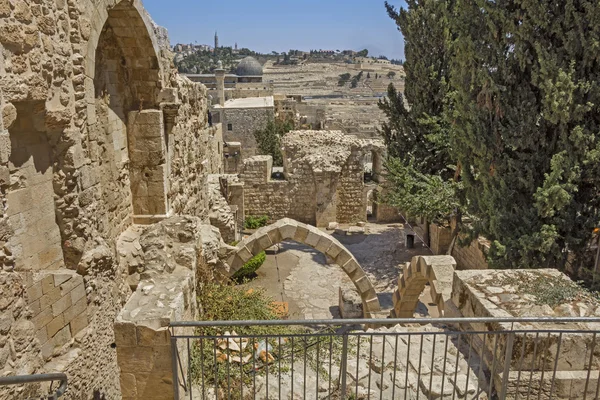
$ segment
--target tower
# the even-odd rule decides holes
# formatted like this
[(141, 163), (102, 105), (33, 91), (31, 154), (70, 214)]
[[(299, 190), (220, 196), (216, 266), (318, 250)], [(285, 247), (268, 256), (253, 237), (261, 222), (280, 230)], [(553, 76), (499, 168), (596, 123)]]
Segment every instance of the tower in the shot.
[(219, 40), (218, 36), (217, 31), (215, 31), (214, 44), (215, 54), (217, 50), (217, 49), (219, 46)]
[(235, 45), (235, 49), (237, 52), (238, 48), (238, 45), (236, 41)]

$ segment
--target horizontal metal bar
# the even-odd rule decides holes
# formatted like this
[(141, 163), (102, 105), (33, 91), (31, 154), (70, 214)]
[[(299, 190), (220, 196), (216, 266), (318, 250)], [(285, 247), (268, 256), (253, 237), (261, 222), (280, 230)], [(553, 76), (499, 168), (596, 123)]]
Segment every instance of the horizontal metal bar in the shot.
[(60, 385), (55, 392), (57, 397), (62, 396), (65, 392), (67, 388), (67, 375), (63, 373), (47, 373), (49, 374), (28, 375), (12, 376), (0, 377), (0, 386), (11, 385), (15, 385), (31, 383), (47, 382), (56, 381), (60, 381)]
[(181, 339), (219, 339), (228, 338), (232, 339), (255, 338), (268, 338), (291, 337), (300, 338), (305, 337), (326, 338), (346, 335), (351, 336), (363, 336), (367, 337), (374, 336), (430, 336), (434, 335), (449, 336), (464, 335), (468, 336), (479, 335), (506, 335), (508, 331), (513, 334), (547, 333), (550, 334), (589, 334), (600, 333), (598, 330), (577, 330), (535, 329), (529, 330), (491, 331), (445, 331), (431, 332), (427, 331), (381, 332), (376, 331), (370, 332), (353, 332), (309, 333), (263, 334), (245, 334), (229, 335), (219, 334), (209, 335), (195, 334), (171, 335), (172, 338)]
[(175, 321), (170, 323), (170, 327), (174, 328), (181, 327), (224, 327), (247, 326), (292, 326), (296, 325), (339, 326), (364, 325), (386, 325), (409, 324), (425, 325), (430, 324), (443, 324), (447, 325), (469, 323), (551, 323), (555, 324), (562, 323), (600, 323), (600, 317), (529, 317), (489, 318), (436, 318), (366, 319), (343, 319), (321, 320), (310, 319), (308, 320), (243, 320), (221, 321)]

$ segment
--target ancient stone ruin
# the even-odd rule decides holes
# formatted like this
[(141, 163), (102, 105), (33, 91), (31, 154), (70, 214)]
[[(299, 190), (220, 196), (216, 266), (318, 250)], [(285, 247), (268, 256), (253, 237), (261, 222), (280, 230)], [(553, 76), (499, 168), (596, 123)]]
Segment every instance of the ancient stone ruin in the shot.
[[(380, 202), (385, 192), (385, 146), (381, 140), (362, 139), (336, 131), (291, 131), (282, 138), (283, 170), (273, 171), (271, 156), (257, 155), (254, 146), (244, 147), (243, 141), (222, 141), (237, 134), (250, 139), (253, 127), (240, 122), (236, 104), (263, 122), (276, 111), (274, 101), (261, 104), (248, 100), (221, 104), (223, 123), (208, 124), (209, 102), (206, 87), (177, 74), (165, 29), (156, 26), (138, 0), (0, 0), (0, 263), (0, 377), (60, 372), (68, 374), (67, 399), (170, 399), (183, 384), (173, 376), (173, 359), (185, 376), (191, 361), (181, 344), (172, 339), (183, 330), (169, 327), (171, 323), (202, 319), (196, 295), (202, 283), (226, 280), (252, 257), (279, 244), (294, 241), (323, 255), (353, 284), (357, 295), (341, 295), (341, 308), (364, 317), (394, 316), (412, 318), (424, 290), (441, 316), (600, 316), (600, 306), (592, 300), (567, 303), (551, 308), (533, 307), (531, 297), (519, 292), (520, 273), (536, 279), (567, 279), (556, 271), (458, 271), (452, 256), (427, 257), (407, 248), (399, 237), (384, 252), (374, 244), (368, 251), (385, 253), (385, 261), (363, 262), (341, 238), (356, 233), (361, 241), (370, 232), (364, 227), (368, 219), (396, 233), (404, 228), (391, 222), (401, 221), (399, 211)], [(584, 334), (599, 330), (596, 324), (581, 324), (582, 334), (564, 337), (554, 378), (538, 376), (533, 390), (543, 398), (549, 386), (557, 382), (559, 398), (581, 398), (582, 393), (598, 393), (599, 347)], [(466, 397), (459, 383), (447, 383), (448, 392), (426, 390), (412, 358), (403, 363), (413, 392), (431, 398)], [(0, 386), (0, 400), (31, 398), (49, 390), (46, 384)], [(389, 371), (384, 368), (378, 372), (381, 383), (377, 393), (364, 386), (364, 376), (349, 377), (367, 395), (390, 397)], [(273, 224), (251, 232), (241, 232), (246, 216), (264, 216)], [(492, 351), (484, 333), (476, 346), (482, 362), (502, 381), (485, 354)], [(378, 332), (419, 331), (414, 326), (371, 326)], [(454, 351), (464, 378), (472, 376), (472, 364)], [(376, 282), (372, 277), (383, 270), (394, 284)], [(429, 370), (429, 382), (446, 382), (443, 374)], [(398, 268), (391, 261), (400, 253), (409, 263)], [(347, 364), (364, 372), (358, 355)], [(439, 247), (447, 246), (447, 236), (437, 235)], [(434, 358), (436, 343), (423, 350)], [(440, 333), (444, 327), (428, 326), (422, 329)], [(326, 282), (337, 294), (340, 282)], [(526, 340), (515, 334), (516, 347)], [(389, 294), (390, 306), (380, 300)], [(510, 396), (520, 389), (508, 386)], [(493, 329), (512, 329), (501, 324)], [(587, 361), (577, 355), (587, 353)]]

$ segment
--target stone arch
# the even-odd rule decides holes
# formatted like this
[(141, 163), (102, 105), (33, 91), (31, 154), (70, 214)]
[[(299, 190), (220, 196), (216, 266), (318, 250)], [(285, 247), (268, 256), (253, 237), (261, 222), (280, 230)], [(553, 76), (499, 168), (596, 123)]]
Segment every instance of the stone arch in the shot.
[(228, 259), (229, 271), (230, 276), (242, 267), (250, 258), (264, 250), (287, 239), (293, 240), (299, 243), (307, 245), (321, 252), (329, 257), (346, 272), (354, 284), (362, 299), (364, 316), (367, 318), (372, 317), (377, 312), (381, 310), (379, 300), (372, 284), (355, 258), (340, 242), (330, 235), (314, 227), (288, 218), (284, 218), (271, 225), (259, 229), (255, 233), (238, 244), (235, 251)]
[[(91, 161), (90, 171), (82, 185), (83, 190), (92, 189), (102, 198), (97, 214), (99, 218), (98, 226), (100, 233), (115, 238), (131, 223), (131, 219), (141, 215), (166, 215), (168, 211), (166, 179), (167, 170), (165, 133), (163, 112), (159, 109), (160, 93), (163, 86), (159, 45), (151, 21), (139, 0), (104, 0), (99, 2), (93, 17), (85, 62), (88, 121), (86, 142), (83, 147)], [(118, 221), (117, 225), (110, 221)]]
[(441, 256), (416, 256), (408, 263), (403, 267), (401, 276), (398, 281), (398, 290), (394, 293), (393, 298), (394, 310), (393, 308), (391, 317), (396, 318), (412, 318), (416, 310), (419, 300), (420, 294), (425, 290), (427, 283), (429, 283), (431, 297), (436, 304), (440, 313), (440, 316), (444, 316), (445, 304), (451, 297), (454, 272), (456, 268), (456, 263), (453, 256), (443, 255)]
[[(101, 0), (96, 8), (92, 18), (89, 39), (87, 43), (85, 66), (85, 73), (88, 78), (93, 80), (96, 75), (96, 57), (103, 33), (109, 28), (113, 30), (117, 39), (129, 58), (137, 60), (129, 68), (141, 72), (138, 76), (150, 79), (140, 79), (140, 81), (153, 82), (157, 84), (162, 84), (163, 73), (159, 59), (161, 53), (158, 40), (154, 33), (153, 24), (144, 8), (141, 0)], [(148, 100), (155, 102), (158, 94), (156, 91)]]

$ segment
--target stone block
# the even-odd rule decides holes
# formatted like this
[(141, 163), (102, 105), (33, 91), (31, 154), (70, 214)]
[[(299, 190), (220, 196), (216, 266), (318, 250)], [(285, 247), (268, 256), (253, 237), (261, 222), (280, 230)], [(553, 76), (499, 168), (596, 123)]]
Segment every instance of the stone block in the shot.
[[(255, 248), (253, 252), (255, 254), (272, 246), (273, 244), (271, 240), (267, 234), (263, 234), (263, 235), (257, 238), (255, 244)], [(256, 252), (256, 247), (257, 245), (260, 250), (261, 251)]]
[(166, 346), (170, 345), (169, 327), (162, 327), (157, 329), (153, 329), (139, 324), (136, 328), (137, 334), (137, 342), (139, 346)]
[(70, 293), (71, 302), (74, 304), (76, 303), (83, 298), (86, 297), (86, 292), (84, 284), (82, 283), (74, 288)]
[(343, 246), (340, 244), (334, 241), (332, 241), (332, 243), (326, 251), (326, 255), (334, 259), (343, 251)]
[(137, 346), (137, 332), (136, 325), (131, 322), (125, 322), (117, 321), (114, 325), (114, 329), (115, 341), (117, 348), (122, 347), (132, 347)]
[(27, 289), (27, 297), (28, 301), (30, 304), (36, 301), (41, 298), (43, 294), (42, 284), (43, 283), (39, 281), (35, 283), (32, 286)]
[(65, 326), (64, 317), (61, 313), (60, 315), (54, 318), (50, 322), (46, 327), (47, 327), (48, 337), (52, 337), (60, 330)]
[(309, 231), (306, 226), (301, 226), (299, 225), (294, 235), (294, 240), (299, 243), (305, 243), (308, 235)]
[(86, 311), (87, 307), (87, 298), (82, 298), (67, 309), (65, 310), (64, 314), (65, 322), (69, 322), (75, 318), (77, 316)]
[(280, 232), (278, 228), (274, 229), (273, 229), (267, 232), (267, 234), (272, 244), (276, 244), (280, 243), (283, 239)]
[(350, 275), (361, 269), (360, 266), (357, 261), (353, 258), (350, 258), (342, 267), (346, 273)]
[(154, 348), (150, 347), (141, 347), (137, 345), (133, 347), (121, 346), (117, 345), (117, 359), (121, 372), (135, 373), (136, 374), (147, 372), (149, 373), (153, 371), (155, 367), (155, 361)]
[(361, 294), (368, 292), (372, 287), (367, 277), (363, 276), (358, 279), (354, 281), (355, 284), (357, 288)]
[(253, 255), (251, 251), (246, 247), (245, 246), (238, 250), (237, 254), (242, 260), (245, 263), (253, 257)]
[(67, 308), (71, 307), (71, 297), (70, 295), (66, 295), (57, 300), (56, 302), (51, 305), (53, 316), (56, 317), (64, 312)]
[(342, 250), (335, 259), (335, 262), (339, 265), (343, 267), (347, 262), (353, 258), (351, 254), (346, 250)]
[(329, 238), (325, 236), (321, 236), (315, 248), (317, 250), (324, 254), (328, 254), (326, 252), (332, 244), (332, 239)]
[(43, 294), (46, 294), (51, 291), (55, 288), (54, 284), (54, 280), (53, 275), (49, 274), (44, 276), (41, 280), (42, 290)]
[(292, 239), (296, 233), (297, 227), (296, 225), (291, 225), (287, 224), (283, 226), (278, 228), (282, 239), (284, 240), (287, 239)]
[(78, 333), (86, 327), (88, 326), (88, 320), (87, 313), (81, 313), (76, 317), (69, 323), (71, 335), (75, 336)]
[(40, 329), (44, 327), (50, 323), (54, 317), (53, 317), (51, 308), (45, 308), (47, 309), (42, 309), (40, 313), (36, 316), (33, 318), (33, 322), (36, 327), (36, 328)]
[(56, 333), (53, 339), (55, 346), (62, 346), (68, 343), (72, 336), (68, 325), (66, 326), (65, 326)]
[(314, 248), (315, 248), (319, 241), (321, 237), (320, 233), (315, 232), (311, 230), (310, 230), (307, 235), (306, 239), (304, 243)]
[(40, 306), (42, 310), (47, 308), (50, 307), (62, 297), (61, 294), (60, 288), (53, 288), (55, 289), (48, 293), (43, 295), (40, 299)]

